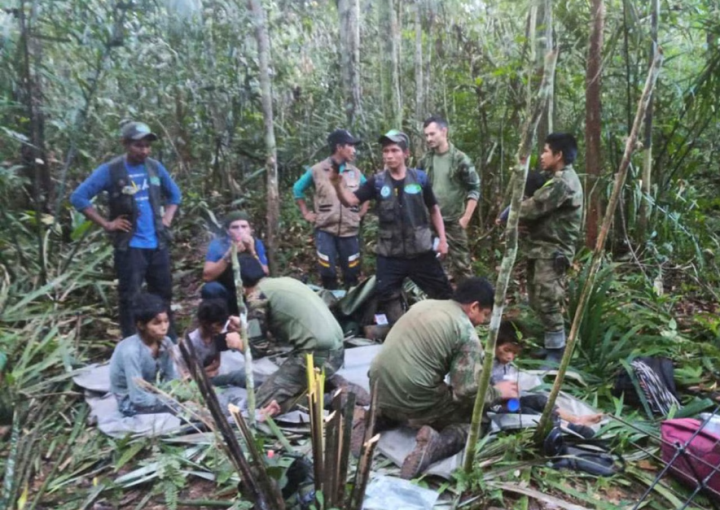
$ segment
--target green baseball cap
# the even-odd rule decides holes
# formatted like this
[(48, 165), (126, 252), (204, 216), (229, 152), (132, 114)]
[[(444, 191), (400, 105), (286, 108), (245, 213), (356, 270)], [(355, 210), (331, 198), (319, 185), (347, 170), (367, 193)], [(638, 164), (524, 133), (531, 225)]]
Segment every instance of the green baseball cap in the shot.
[(394, 143), (400, 145), (404, 149), (408, 149), (409, 145), (409, 137), (405, 133), (394, 129), (389, 131), (383, 135), (379, 139), (379, 143), (384, 145), (388, 143)]
[(146, 139), (150, 141), (156, 141), (159, 137), (152, 132), (150, 128), (147, 124), (140, 122), (129, 122), (122, 127), (121, 131), (121, 135), (124, 140), (141, 140)]

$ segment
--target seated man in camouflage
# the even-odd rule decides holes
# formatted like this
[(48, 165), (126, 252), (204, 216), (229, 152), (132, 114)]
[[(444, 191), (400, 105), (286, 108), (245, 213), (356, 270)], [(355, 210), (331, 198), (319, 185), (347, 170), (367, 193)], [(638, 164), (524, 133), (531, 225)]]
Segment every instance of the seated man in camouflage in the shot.
[[(369, 374), (371, 387), (377, 384), (378, 414), (376, 431), (403, 423), (416, 427), (421, 427), (416, 437), (417, 445), (404, 461), (401, 472), (403, 478), (410, 479), (417, 476), (433, 463), (461, 451), (467, 439), (467, 428), (463, 425), (470, 422), (484, 356), (482, 347), (474, 328), (483, 322), (492, 310), (494, 290), (485, 278), (471, 277), (460, 282), (451, 300), (425, 300), (414, 305), (392, 328), (381, 350), (372, 363)], [(502, 399), (518, 398), (517, 383), (503, 380), (489, 389), (486, 399), (488, 403)], [(364, 433), (360, 419), (353, 432), (353, 447), (357, 450), (357, 441)], [(444, 380), (449, 375), (449, 386)]]
[(272, 343), (290, 345), (292, 350), (278, 371), (271, 375), (257, 390), (257, 402), (261, 407), (276, 399), (283, 412), (287, 412), (307, 388), (306, 354), (313, 354), (315, 367), (324, 368), (326, 376), (333, 387), (344, 387), (353, 392), (356, 388), (334, 374), (342, 367), (344, 360), (343, 331), (327, 306), (318, 295), (300, 281), (287, 277), (272, 278), (266, 277), (259, 262), (253, 256), (243, 255), (240, 258), (241, 272), (248, 311), (248, 339), (255, 356), (266, 354)]

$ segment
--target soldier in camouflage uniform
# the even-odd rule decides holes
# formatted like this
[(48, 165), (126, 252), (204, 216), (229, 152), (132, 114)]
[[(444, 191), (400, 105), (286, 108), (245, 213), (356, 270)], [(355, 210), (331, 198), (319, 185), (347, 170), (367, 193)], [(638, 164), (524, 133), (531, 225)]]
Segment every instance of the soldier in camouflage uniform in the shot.
[(472, 275), (471, 259), (466, 230), (474, 212), (480, 195), (480, 178), (470, 158), (448, 141), (448, 122), (439, 116), (433, 116), (424, 121), (424, 133), (429, 150), (418, 163), (418, 168), (426, 171), (429, 177), (436, 195), (442, 214), (449, 248), (446, 260), (446, 269), (456, 283), (461, 279)]
[[(297, 399), (307, 388), (306, 354), (313, 354), (315, 367), (324, 368), (327, 377), (331, 378), (343, 365), (344, 357), (342, 329), (326, 305), (318, 295), (300, 281), (288, 277), (276, 278), (266, 278), (260, 263), (252, 256), (242, 255), (240, 259), (241, 273), (248, 311), (248, 340), (255, 358), (267, 355), (276, 343), (293, 346), (292, 350), (278, 371), (272, 374), (257, 390), (257, 404), (264, 407), (276, 399), (282, 412), (287, 412)], [(342, 386), (341, 379), (334, 386)]]
[(577, 154), (577, 142), (573, 136), (565, 133), (553, 133), (546, 138), (543, 152), (540, 158), (542, 167), (549, 177), (546, 183), (529, 198), (523, 201), (519, 212), (521, 225), (527, 229), (528, 235), (525, 239), (528, 263), (527, 280), (530, 305), (541, 320), (545, 329), (544, 340), (548, 368), (560, 361), (565, 348), (566, 337), (563, 313), (566, 273), (573, 259), (580, 234), (583, 203), (583, 190), (579, 179), (572, 166)]
[[(464, 446), (467, 436), (466, 427), (460, 426), (470, 422), (483, 358), (483, 350), (474, 327), (484, 322), (492, 309), (494, 292), (491, 284), (484, 278), (471, 277), (462, 281), (456, 289), (452, 300), (425, 300), (414, 305), (391, 329), (380, 353), (375, 357), (369, 372), (371, 388), (377, 383), (377, 427), (384, 428), (400, 422), (421, 428), (417, 435), (417, 447), (404, 461), (401, 477), (413, 478), (434, 462), (458, 452)], [(487, 402), (517, 397), (517, 383), (504, 381), (488, 390)], [(363, 434), (360, 419), (353, 432), (354, 444)], [(449, 375), (449, 385), (444, 382)]]

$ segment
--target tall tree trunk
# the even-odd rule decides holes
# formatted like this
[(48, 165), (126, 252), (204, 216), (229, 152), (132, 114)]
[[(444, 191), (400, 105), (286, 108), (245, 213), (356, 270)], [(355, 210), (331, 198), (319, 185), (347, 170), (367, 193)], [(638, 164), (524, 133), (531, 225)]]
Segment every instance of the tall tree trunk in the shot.
[[(549, 96), (547, 100), (546, 108), (538, 126), (538, 143), (540, 152), (544, 146), (544, 141), (549, 133), (553, 132), (554, 108), (554, 75), (549, 77)], [(554, 48), (553, 25), (553, 13), (552, 0), (544, 0), (542, 10), (542, 19), (541, 24), (543, 28), (543, 44), (545, 53), (552, 51)], [(543, 71), (539, 69), (539, 74)]]
[(422, 23), (422, 0), (416, 0), (415, 5), (415, 84), (416, 91), (415, 102), (415, 116), (417, 133), (415, 147), (415, 155), (419, 158), (422, 152), (423, 129), (422, 125), (425, 115), (424, 81), (423, 70), (423, 50), (422, 46), (423, 42)]
[(390, 115), (394, 129), (402, 129), (402, 102), (400, 93), (399, 58), (399, 49), (400, 31), (396, 9), (397, 3), (393, 0), (383, 0), (383, 7), (385, 12), (381, 13), (381, 17), (384, 21), (384, 26), (381, 25), (384, 41), (383, 56), (386, 80), (388, 84), (386, 91), (387, 96), (386, 103), (390, 105)]
[(590, 265), (574, 316), (564, 355), (562, 359), (546, 405), (535, 433), (535, 440), (538, 444), (543, 441), (551, 424), (550, 419), (557, 398), (573, 353), (574, 348), (589, 296), (593, 289), (596, 276), (601, 265), (605, 249), (605, 244), (623, 189), (631, 159), (651, 95), (661, 68), (663, 59), (662, 53), (659, 49), (652, 60), (643, 91), (639, 101), (635, 117), (631, 131), (626, 141), (623, 157), (615, 177), (613, 189), (607, 206)]
[(602, 170), (601, 147), (601, 76), (603, 36), (605, 11), (603, 0), (592, 0), (591, 10), (593, 23), (590, 38), (590, 42), (586, 72), (586, 109), (585, 132), (586, 149), (585, 156), (587, 179), (588, 203), (586, 223), (586, 245), (591, 248), (595, 245), (597, 239), (599, 219), (601, 204), (601, 194), (597, 187)]
[(39, 69), (41, 64), (42, 50), (39, 39), (33, 36), (33, 31), (36, 25), (38, 5), (35, 0), (30, 5), (30, 17), (28, 21), (26, 10), (27, 4), (22, 0), (20, 4), (19, 15), (22, 42), (21, 49), (20, 75), (23, 83), (22, 97), (29, 124), (30, 144), (23, 144), (21, 151), (22, 164), (27, 170), (31, 186), (30, 191), (33, 209), (34, 207), (41, 283), (47, 280), (45, 246), (43, 241), (44, 231), (41, 215), (47, 211), (52, 192), (52, 186), (44, 148), (44, 124), (42, 87)]
[(280, 214), (276, 146), (273, 122), (273, 115), (272, 92), (269, 69), (270, 65), (270, 41), (264, 11), (260, 0), (248, 0), (248, 5), (253, 21), (258, 48), (258, 52), (261, 92), (261, 100), (265, 131), (266, 159), (267, 187), (267, 230), (266, 237), (269, 249), (268, 257), (271, 273), (275, 272), (276, 266), (277, 244), (277, 236)]
[[(643, 240), (646, 231), (649, 212), (650, 209), (648, 200), (650, 199), (652, 179), (652, 138), (653, 116), (653, 95), (650, 99), (644, 121), (643, 154), (642, 191), (639, 213), (639, 233), (638, 240)], [(651, 40), (649, 55), (650, 62), (652, 62), (657, 46), (658, 30), (658, 21), (660, 6), (660, 0), (652, 0), (651, 29)]]
[(359, 51), (360, 45), (359, 16), (359, 0), (338, 0), (338, 10), (340, 21), (340, 49), (341, 73), (343, 80), (345, 103), (345, 110), (349, 127), (354, 127), (361, 112), (360, 65)]

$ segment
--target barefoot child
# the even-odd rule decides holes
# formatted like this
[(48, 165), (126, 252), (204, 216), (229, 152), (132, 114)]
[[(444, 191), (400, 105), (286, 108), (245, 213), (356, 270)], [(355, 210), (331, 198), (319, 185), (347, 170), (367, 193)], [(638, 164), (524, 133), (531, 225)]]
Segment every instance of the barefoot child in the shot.
[[(494, 385), (503, 381), (510, 381), (517, 382), (519, 378), (518, 369), (512, 364), (514, 360), (522, 351), (522, 327), (510, 320), (504, 320), (500, 326), (495, 352), (495, 356), (490, 383)], [(560, 419), (577, 427), (569, 427), (582, 435), (595, 435), (592, 431), (585, 430), (579, 427), (585, 427), (599, 423), (602, 418), (602, 414), (579, 416), (573, 414), (556, 406), (555, 411)], [(527, 414), (537, 414), (542, 413), (547, 403), (547, 396), (539, 394), (532, 394), (519, 397), (520, 412)]]

